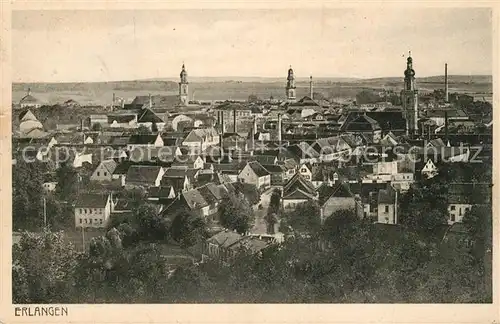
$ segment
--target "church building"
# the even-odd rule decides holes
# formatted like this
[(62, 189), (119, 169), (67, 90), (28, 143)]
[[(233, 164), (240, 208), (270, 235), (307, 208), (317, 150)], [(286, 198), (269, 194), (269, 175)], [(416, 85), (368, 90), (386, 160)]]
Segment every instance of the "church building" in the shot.
[(407, 61), (407, 67), (404, 73), (405, 76), (404, 81), (404, 88), (401, 92), (401, 99), (403, 110), (405, 116), (406, 122), (406, 131), (407, 135), (414, 135), (418, 133), (418, 90), (416, 89), (415, 78), (415, 72), (412, 66), (412, 62), (411, 51)]
[(182, 66), (182, 70), (180, 74), (179, 91), (179, 95), (180, 103), (183, 105), (187, 105), (189, 101), (188, 83), (187, 78), (187, 74), (184, 63)]
[(296, 101), (296, 90), (294, 72), (291, 66), (289, 67), (288, 73), (286, 89), (286, 94), (287, 102), (292, 103)]

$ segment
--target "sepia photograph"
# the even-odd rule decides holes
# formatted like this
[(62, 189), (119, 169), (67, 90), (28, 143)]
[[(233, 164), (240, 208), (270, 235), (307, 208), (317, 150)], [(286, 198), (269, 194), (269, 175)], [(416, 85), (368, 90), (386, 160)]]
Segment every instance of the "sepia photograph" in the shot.
[[(267, 9), (13, 10), (11, 16), (11, 92), (12, 232), (12, 304), (493, 304), (493, 9), (486, 7), (369, 7), (335, 8)], [(16, 316), (65, 315), (66, 307), (16, 307)]]

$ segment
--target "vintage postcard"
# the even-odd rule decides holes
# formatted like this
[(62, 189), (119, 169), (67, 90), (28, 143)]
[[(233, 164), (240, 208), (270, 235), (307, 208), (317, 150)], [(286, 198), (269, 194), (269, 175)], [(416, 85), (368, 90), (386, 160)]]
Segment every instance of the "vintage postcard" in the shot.
[(231, 4), (209, 3), (107, 3), (22, 2), (2, 3), (2, 260), (2, 322), (139, 322), (214, 323), (377, 322), (490, 323), (498, 319), (497, 266), (493, 261), (498, 230), (494, 158), (494, 106), (498, 104), (498, 10), (493, 3), (428, 3), (424, 4), (316, 3)]

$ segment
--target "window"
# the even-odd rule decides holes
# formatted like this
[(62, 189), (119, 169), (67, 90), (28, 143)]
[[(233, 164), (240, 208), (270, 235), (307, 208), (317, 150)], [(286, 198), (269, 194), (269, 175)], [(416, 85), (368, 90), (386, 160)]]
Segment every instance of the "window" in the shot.
[(100, 172), (97, 172), (97, 176), (100, 176)]
[(104, 176), (107, 176), (107, 172), (104, 172)]
[(92, 214), (92, 209), (89, 209), (89, 214)]
[(459, 215), (462, 216), (462, 208), (459, 208)]
[(100, 218), (99, 222), (102, 226), (103, 223), (103, 220), (101, 219)]
[(385, 207), (385, 213), (388, 213), (389, 211), (389, 207), (387, 204)]
[(82, 219), (79, 219), (79, 223), (82, 224)]
[(465, 212), (469, 211), (469, 207), (466, 207), (465, 210)]
[(84, 213), (87, 213), (87, 209), (84, 209)]
[(456, 207), (457, 206), (452, 205), (450, 208), (451, 211), (455, 211)]
[[(94, 220), (96, 224), (98, 223), (98, 219), (96, 217)], [(102, 222), (101, 221), (101, 223), (102, 223)]]
[(455, 220), (455, 216), (453, 213), (451, 216), (451, 221), (454, 222)]
[(80, 213), (83, 213), (83, 211), (80, 207)]

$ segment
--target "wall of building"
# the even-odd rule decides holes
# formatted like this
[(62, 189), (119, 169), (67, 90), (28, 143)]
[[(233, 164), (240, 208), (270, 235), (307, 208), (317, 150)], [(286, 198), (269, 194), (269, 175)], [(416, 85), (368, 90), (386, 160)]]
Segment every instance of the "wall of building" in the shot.
[(395, 224), (396, 220), (395, 219), (395, 206), (391, 204), (379, 204), (377, 214), (378, 212), (377, 218), (379, 223), (390, 224)]

